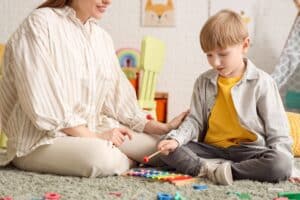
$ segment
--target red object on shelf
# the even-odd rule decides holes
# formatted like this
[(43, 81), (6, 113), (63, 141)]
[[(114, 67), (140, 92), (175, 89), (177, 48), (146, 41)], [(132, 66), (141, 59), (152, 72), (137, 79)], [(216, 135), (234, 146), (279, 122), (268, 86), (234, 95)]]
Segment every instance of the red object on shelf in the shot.
[(136, 96), (138, 97), (139, 85), (139, 78), (140, 74), (138, 71), (136, 74), (136, 78), (134, 79), (129, 79), (130, 82), (134, 88), (136, 92)]
[(153, 120), (154, 118), (149, 114), (145, 116), (147, 117), (146, 118), (149, 120)]

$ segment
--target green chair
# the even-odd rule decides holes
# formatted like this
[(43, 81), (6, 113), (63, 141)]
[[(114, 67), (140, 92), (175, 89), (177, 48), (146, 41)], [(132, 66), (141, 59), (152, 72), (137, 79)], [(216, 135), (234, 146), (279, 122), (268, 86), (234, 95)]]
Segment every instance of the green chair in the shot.
[(290, 109), (299, 109), (300, 111), (300, 92), (292, 91), (287, 91), (287, 93), (285, 97), (285, 103), (287, 108)]
[(148, 36), (147, 36), (142, 40), (141, 51), (141, 61), (139, 67), (142, 73), (141, 85), (139, 93), (139, 100), (138, 100), (140, 107), (148, 111), (152, 116), (152, 117), (156, 119), (156, 111), (155, 93), (157, 78), (158, 73), (161, 71), (163, 64), (165, 56), (165, 44), (161, 40)]
[[(1, 131), (1, 121), (0, 124), (0, 148), (6, 148), (7, 138), (5, 134)], [(3, 64), (2, 60), (4, 52), (5, 46), (6, 45), (0, 44), (0, 80), (2, 76), (2, 64)]]

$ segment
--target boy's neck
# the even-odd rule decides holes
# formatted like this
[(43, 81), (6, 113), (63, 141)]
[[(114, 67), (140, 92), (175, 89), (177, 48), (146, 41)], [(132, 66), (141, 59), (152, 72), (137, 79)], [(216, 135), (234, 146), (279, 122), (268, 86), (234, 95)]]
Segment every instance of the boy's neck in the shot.
[(224, 78), (237, 78), (242, 77), (242, 76), (244, 73), (246, 69), (247, 65), (247, 60), (248, 59), (244, 58), (242, 64), (241, 64), (242, 66), (238, 68), (238, 70), (233, 72), (233, 73), (228, 76), (225, 77), (221, 75), (220, 76)]
[(247, 65), (247, 60), (245, 59), (243, 59), (242, 66), (233, 77), (241, 77), (244, 73), (246, 69)]

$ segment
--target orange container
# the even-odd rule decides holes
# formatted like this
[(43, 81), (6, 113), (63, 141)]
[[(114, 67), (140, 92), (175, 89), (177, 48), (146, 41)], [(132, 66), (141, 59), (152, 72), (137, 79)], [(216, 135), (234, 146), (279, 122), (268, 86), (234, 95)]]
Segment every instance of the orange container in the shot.
[(165, 123), (167, 122), (167, 111), (168, 95), (169, 94), (160, 92), (155, 94), (156, 108), (157, 121), (159, 121)]
[(136, 78), (134, 79), (129, 79), (130, 82), (134, 88), (136, 92), (136, 96), (138, 97), (139, 85), (139, 72), (136, 73)]

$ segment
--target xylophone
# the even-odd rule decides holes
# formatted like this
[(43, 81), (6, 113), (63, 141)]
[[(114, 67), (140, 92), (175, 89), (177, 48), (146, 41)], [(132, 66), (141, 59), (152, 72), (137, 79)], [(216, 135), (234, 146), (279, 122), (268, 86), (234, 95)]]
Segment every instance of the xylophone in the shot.
[(193, 176), (183, 174), (175, 173), (167, 171), (160, 170), (152, 168), (134, 168), (125, 173), (125, 175), (129, 176), (142, 177), (147, 179), (156, 181), (156, 180), (164, 182), (168, 182), (170, 183), (178, 186), (190, 183), (193, 183), (197, 181), (197, 178), (191, 177)]

